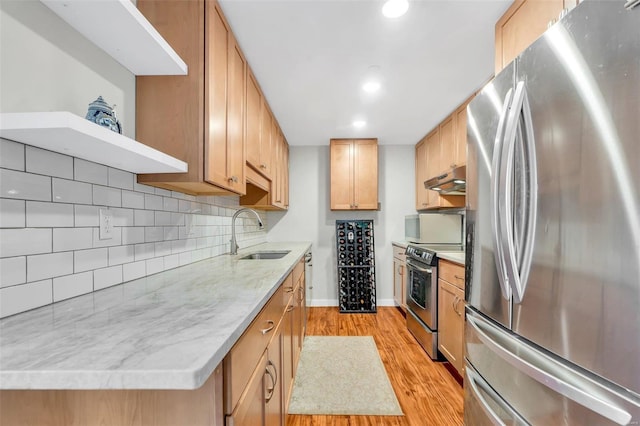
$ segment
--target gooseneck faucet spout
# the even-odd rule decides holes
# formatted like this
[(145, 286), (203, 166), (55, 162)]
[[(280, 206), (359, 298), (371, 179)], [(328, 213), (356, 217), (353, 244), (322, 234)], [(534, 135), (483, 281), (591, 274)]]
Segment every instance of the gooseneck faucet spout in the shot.
[(250, 212), (254, 214), (258, 222), (260, 228), (263, 228), (263, 224), (258, 214), (255, 210), (248, 208), (244, 208), (237, 210), (234, 214), (232, 218), (232, 236), (230, 242), (230, 255), (236, 255), (239, 247), (237, 243), (235, 229), (235, 223), (236, 219), (241, 213), (246, 212)]

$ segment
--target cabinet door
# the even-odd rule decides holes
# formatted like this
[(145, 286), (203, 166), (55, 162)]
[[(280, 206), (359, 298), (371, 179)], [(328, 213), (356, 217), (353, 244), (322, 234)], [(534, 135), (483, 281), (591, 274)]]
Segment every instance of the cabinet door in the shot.
[(261, 117), (262, 99), (259, 87), (251, 71), (248, 71), (247, 81), (246, 104), (246, 161), (255, 169), (261, 171), (260, 167), (261, 141), (261, 132), (260, 123)]
[(282, 338), (282, 329), (280, 325), (276, 331), (267, 349), (267, 355), (268, 359), (264, 374), (265, 410), (265, 426), (283, 426), (284, 422), (283, 409), (283, 387), (282, 348), (283, 341)]
[(405, 296), (405, 279), (406, 271), (405, 263), (395, 258), (394, 258), (393, 262), (394, 270), (394, 299), (398, 306), (405, 310), (405, 303), (406, 305)]
[(511, 7), (504, 14), (496, 24), (496, 33), (495, 44), (496, 48), (495, 57), (496, 65), (495, 69), (496, 74), (501, 70), (534, 41), (546, 30), (549, 22), (557, 18), (564, 6), (564, 0), (515, 0)]
[(354, 208), (362, 210), (376, 210), (378, 207), (378, 149), (376, 140), (355, 140), (353, 149), (354, 173), (353, 181), (354, 191)]
[(435, 174), (432, 174), (431, 178), (436, 176), (453, 167), (455, 162), (456, 146), (454, 136), (455, 138), (454, 125), (454, 116), (453, 114), (440, 124), (439, 128), (440, 132), (440, 157), (439, 166)]
[(416, 210), (422, 210), (428, 208), (428, 190), (424, 187), (424, 183), (427, 179), (426, 175), (427, 167), (427, 149), (426, 138), (422, 138), (424, 139), (416, 145), (415, 155), (416, 157), (415, 165), (416, 185)]
[(231, 424), (234, 426), (258, 426), (264, 424), (265, 416), (265, 382), (264, 378), (267, 365), (267, 352), (265, 351), (252, 375), (250, 380), (235, 408), (231, 416), (227, 420), (227, 424)]
[(272, 159), (274, 147), (273, 148), (272, 133), (272, 123), (273, 119), (266, 100), (263, 96), (261, 111), (261, 145), (260, 163), (259, 167), (263, 174), (269, 178), (272, 176)]
[[(440, 163), (440, 134), (438, 128), (428, 136), (427, 135), (426, 148), (427, 165), (426, 172), (427, 179), (437, 176)], [(435, 208), (440, 206), (439, 199), (439, 194), (435, 191), (431, 190), (427, 190), (427, 208)]]
[(332, 210), (351, 210), (353, 207), (353, 187), (352, 183), (353, 175), (353, 144), (351, 140), (332, 140), (330, 144), (330, 160), (331, 176), (330, 187), (331, 197), (330, 204)]
[(448, 359), (458, 372), (462, 372), (464, 317), (464, 292), (446, 281), (439, 279), (438, 306), (438, 348), (443, 355)]
[(455, 145), (454, 166), (459, 166), (466, 165), (467, 147), (467, 112), (466, 107), (471, 99), (470, 99), (456, 110), (454, 122), (455, 128), (454, 137)]
[(288, 142), (284, 138), (284, 134), (283, 136), (284, 160), (282, 165), (282, 169), (284, 176), (283, 197), (284, 195), (284, 208), (288, 210), (289, 204), (289, 147)]
[(204, 179), (208, 182), (227, 188), (228, 184), (227, 163), (227, 96), (228, 62), (229, 58), (228, 51), (231, 35), (219, 9), (207, 3), (206, 35), (205, 68), (206, 75), (205, 82), (205, 112), (204, 116), (209, 118), (205, 122), (205, 172)]
[(284, 409), (285, 415), (288, 413), (288, 405), (293, 387), (293, 380), (295, 376), (294, 365), (293, 324), (293, 312), (295, 308), (295, 298), (293, 295), (289, 299), (283, 318), (282, 333), (283, 347), (282, 345), (283, 359), (283, 366), (282, 370), (283, 382)]
[(230, 36), (229, 57), (227, 111), (227, 180), (229, 189), (240, 194), (245, 194), (245, 107), (246, 99), (245, 95), (246, 83), (246, 62), (242, 53), (234, 38)]

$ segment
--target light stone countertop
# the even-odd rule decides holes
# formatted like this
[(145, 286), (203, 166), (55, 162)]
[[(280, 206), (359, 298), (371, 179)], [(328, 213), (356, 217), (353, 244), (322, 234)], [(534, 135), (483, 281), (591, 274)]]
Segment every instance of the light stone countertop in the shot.
[(458, 264), (464, 266), (465, 264), (465, 251), (453, 251), (449, 252), (443, 251), (437, 251), (437, 255), (439, 259), (444, 259)]
[[(204, 383), (293, 268), (310, 247), (311, 243), (265, 243), (242, 250), (238, 256), (222, 255), (3, 319), (0, 323), (0, 389), (196, 389)], [(292, 250), (284, 258), (275, 260), (238, 260), (242, 255), (260, 250)]]
[(408, 244), (408, 242), (404, 240), (401, 241), (395, 240), (393, 242), (392, 240), (392, 245), (397, 245), (395, 246), (401, 247), (406, 249)]

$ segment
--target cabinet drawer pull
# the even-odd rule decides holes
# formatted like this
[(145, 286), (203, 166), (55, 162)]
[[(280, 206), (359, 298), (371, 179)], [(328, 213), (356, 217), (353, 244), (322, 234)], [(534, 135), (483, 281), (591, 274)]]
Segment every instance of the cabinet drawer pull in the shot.
[[(269, 360), (267, 365), (265, 369), (265, 374), (270, 378), (272, 386), (271, 387), (267, 386), (265, 398), (265, 402), (269, 402), (272, 398), (275, 392), (276, 387), (277, 383), (277, 370), (275, 366), (271, 360)], [(273, 373), (271, 372), (270, 367), (273, 367)]]
[(455, 278), (461, 280), (465, 281), (464, 280), (464, 277), (462, 276), (454, 275)]
[(401, 275), (402, 277), (403, 273), (403, 265), (399, 265), (398, 270), (399, 275)]
[(266, 164), (262, 163), (264, 164), (260, 164), (260, 168), (266, 169)]
[(238, 180), (237, 176), (232, 176), (228, 178), (229, 183), (230, 182), (237, 183), (238, 181)]
[(286, 312), (290, 312), (294, 310), (295, 306), (291, 305), (292, 306), (288, 306), (286, 310)]
[(261, 334), (265, 335), (266, 334), (272, 330), (274, 329), (275, 324), (273, 320), (269, 320), (266, 322), (270, 325), (268, 327), (260, 330)]
[(286, 287), (285, 290), (286, 293), (293, 293), (294, 289), (293, 287)]

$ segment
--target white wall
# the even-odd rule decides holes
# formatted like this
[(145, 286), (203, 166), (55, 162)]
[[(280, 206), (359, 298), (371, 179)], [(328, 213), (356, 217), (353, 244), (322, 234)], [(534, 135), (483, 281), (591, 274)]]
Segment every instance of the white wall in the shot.
[(69, 111), (82, 117), (86, 114), (89, 104), (100, 95), (111, 105), (116, 104), (116, 110), (126, 136), (135, 138), (135, 76), (111, 57), (81, 35), (40, 2), (33, 0), (1, 0), (0, 5), (0, 112)]
[(329, 165), (329, 146), (291, 146), (290, 151), (290, 207), (288, 213), (272, 212), (267, 213), (269, 224), (268, 241), (311, 241), (314, 258), (311, 297), (313, 306), (337, 306), (336, 254), (335, 241), (335, 221), (342, 219), (374, 219), (377, 302), (379, 306), (393, 305), (393, 256), (391, 241), (404, 240), (404, 215), (415, 214), (414, 150), (412, 146), (379, 146), (379, 191), (380, 211), (348, 212), (334, 212), (329, 209), (330, 174)]

